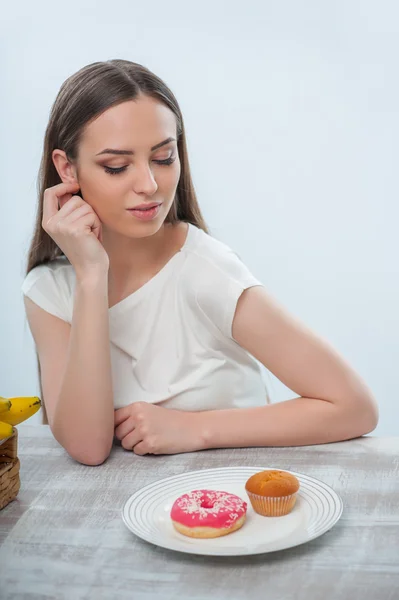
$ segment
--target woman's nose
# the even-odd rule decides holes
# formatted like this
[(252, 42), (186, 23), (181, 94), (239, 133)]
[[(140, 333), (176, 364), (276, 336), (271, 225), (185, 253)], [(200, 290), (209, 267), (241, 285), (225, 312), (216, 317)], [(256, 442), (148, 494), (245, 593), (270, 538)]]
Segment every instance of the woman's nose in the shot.
[(135, 170), (135, 178), (133, 183), (134, 191), (137, 193), (144, 194), (150, 196), (154, 194), (158, 190), (158, 185), (156, 182), (150, 167), (147, 163), (147, 165), (137, 166)]

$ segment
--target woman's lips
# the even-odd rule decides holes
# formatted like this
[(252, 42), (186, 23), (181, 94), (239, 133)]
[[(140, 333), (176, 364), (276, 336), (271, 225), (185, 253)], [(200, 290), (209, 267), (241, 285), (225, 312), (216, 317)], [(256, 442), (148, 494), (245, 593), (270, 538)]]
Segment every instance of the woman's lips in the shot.
[(138, 219), (143, 221), (147, 221), (151, 220), (157, 216), (159, 212), (160, 208), (162, 204), (160, 204), (153, 207), (154, 208), (144, 209), (128, 209), (128, 212), (132, 215)]

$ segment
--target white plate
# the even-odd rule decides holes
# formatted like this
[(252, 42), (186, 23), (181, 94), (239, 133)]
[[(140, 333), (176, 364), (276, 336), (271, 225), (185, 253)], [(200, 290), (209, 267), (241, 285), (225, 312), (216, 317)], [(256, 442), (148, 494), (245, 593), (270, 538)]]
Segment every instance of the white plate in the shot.
[[(277, 467), (230, 467), (193, 471), (166, 478), (146, 486), (133, 494), (124, 505), (122, 512), (123, 521), (130, 530), (139, 537), (155, 545), (174, 550), (193, 554), (230, 556), (257, 554), (285, 549), (310, 541), (331, 529), (341, 516), (343, 508), (342, 500), (328, 485), (307, 475), (289, 471), (299, 479), (300, 487), (296, 504), (291, 513), (282, 517), (263, 517), (254, 512), (245, 491), (245, 484), (248, 478), (256, 472)], [(170, 517), (170, 512), (174, 501), (181, 495), (196, 489), (220, 490), (236, 494), (246, 501), (248, 505), (246, 521), (241, 529), (225, 536), (212, 539), (200, 539), (190, 538), (179, 533), (174, 529)]]

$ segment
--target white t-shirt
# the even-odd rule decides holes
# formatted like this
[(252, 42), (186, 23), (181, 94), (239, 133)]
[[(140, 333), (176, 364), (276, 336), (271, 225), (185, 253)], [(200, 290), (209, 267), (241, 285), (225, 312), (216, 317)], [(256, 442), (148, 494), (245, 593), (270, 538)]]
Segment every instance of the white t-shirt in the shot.
[[(195, 411), (264, 405), (268, 402), (267, 391), (259, 363), (232, 338), (232, 324), (237, 302), (244, 289), (261, 284), (227, 245), (212, 237), (196, 226), (189, 224), (186, 241), (183, 246), (155, 276), (134, 292), (109, 309), (109, 322), (113, 388), (115, 410), (137, 401), (143, 401), (181, 410)], [(32, 269), (22, 284), (22, 292), (43, 309), (71, 324), (73, 311), (75, 279), (74, 268), (64, 256)]]

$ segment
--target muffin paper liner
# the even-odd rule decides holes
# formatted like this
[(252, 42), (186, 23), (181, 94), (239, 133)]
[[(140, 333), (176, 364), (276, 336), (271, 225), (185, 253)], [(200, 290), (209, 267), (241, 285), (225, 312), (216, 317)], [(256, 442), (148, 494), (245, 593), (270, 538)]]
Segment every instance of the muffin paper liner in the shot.
[(263, 516), (270, 516), (272, 517), (283, 516), (289, 513), (293, 508), (295, 504), (297, 496), (297, 493), (282, 497), (266, 497), (251, 493), (247, 490), (248, 497), (255, 512)]

